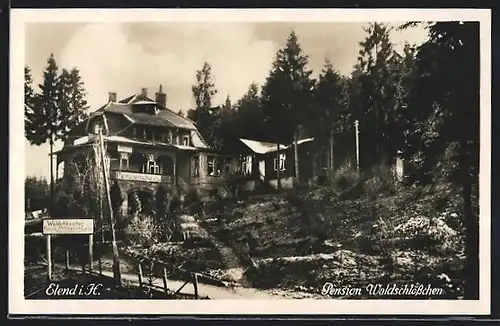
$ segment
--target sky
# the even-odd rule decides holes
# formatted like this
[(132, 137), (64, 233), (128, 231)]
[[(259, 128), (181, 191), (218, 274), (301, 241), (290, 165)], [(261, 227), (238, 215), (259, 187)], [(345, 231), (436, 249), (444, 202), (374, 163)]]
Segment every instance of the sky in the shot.
[[(167, 106), (174, 111), (186, 111), (194, 106), (191, 89), (195, 81), (196, 70), (201, 69), (204, 61), (211, 63), (217, 92), (213, 104), (222, 104), (228, 95), (234, 103), (245, 93), (252, 82), (262, 85), (267, 77), (277, 50), (282, 47), (291, 31), (295, 31), (302, 49), (309, 57), (309, 67), (317, 75), (321, 70), (327, 58), (341, 74), (349, 75), (357, 60), (359, 45), (366, 35), (363, 29), (369, 23), (314, 23), (310, 22), (276, 23), (233, 23), (221, 22), (199, 23), (175, 22), (159, 23), (32, 23), (25, 25), (25, 64), (31, 68), (35, 84), (41, 83), (47, 59), (52, 52), (60, 69), (76, 67), (80, 70), (87, 94), (87, 100), (92, 112), (108, 102), (108, 92), (116, 92), (119, 100), (140, 91), (142, 87), (148, 89), (148, 93), (154, 95), (161, 83), (167, 96)], [(49, 145), (32, 146), (25, 140), (26, 176), (48, 177), (50, 172)], [(391, 38), (396, 50), (401, 50), (405, 42), (420, 44), (426, 39), (425, 29), (417, 27), (403, 31), (392, 31)], [(56, 150), (62, 147), (62, 143), (56, 143)]]

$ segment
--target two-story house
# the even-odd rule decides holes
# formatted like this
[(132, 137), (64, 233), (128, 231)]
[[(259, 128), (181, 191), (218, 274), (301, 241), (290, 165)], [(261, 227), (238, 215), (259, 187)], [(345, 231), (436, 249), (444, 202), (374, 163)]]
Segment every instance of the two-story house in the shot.
[(167, 96), (160, 86), (154, 100), (148, 97), (147, 89), (143, 88), (141, 92), (117, 101), (117, 93), (109, 93), (108, 103), (94, 112), (81, 124), (73, 130), (62, 148), (57, 154), (58, 175), (61, 166), (69, 163), (83, 161), (91, 148), (90, 144), (96, 142), (98, 131), (102, 131), (108, 160), (107, 163), (110, 173), (111, 184), (119, 187), (124, 199), (122, 206), (125, 210), (131, 194), (137, 191), (141, 198), (152, 198), (160, 186), (165, 188), (186, 191), (196, 189), (202, 194), (216, 186), (230, 167), (232, 160), (231, 156), (220, 154), (210, 148), (192, 121), (168, 109), (166, 104)]

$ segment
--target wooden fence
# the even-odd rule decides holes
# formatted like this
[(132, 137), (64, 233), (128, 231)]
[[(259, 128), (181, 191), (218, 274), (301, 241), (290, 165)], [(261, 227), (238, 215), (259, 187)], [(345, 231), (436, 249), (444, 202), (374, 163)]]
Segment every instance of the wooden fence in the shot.
[[(192, 295), (189, 293), (181, 292), (188, 284), (193, 283), (193, 295), (195, 299), (206, 299), (209, 297), (201, 297), (199, 293), (199, 283), (201, 282), (226, 287), (226, 284), (220, 280), (204, 274), (187, 270), (159, 260), (135, 257), (139, 260), (138, 269), (138, 282), (141, 287), (147, 287), (155, 290), (159, 290), (163, 292), (167, 295), (173, 295), (173, 296), (181, 294), (186, 295)], [(181, 278), (184, 283), (177, 289), (169, 287), (169, 282), (168, 277), (174, 273)], [(160, 279), (162, 280), (162, 286), (155, 285), (154, 283)], [(161, 273), (155, 273), (155, 268), (161, 270)]]

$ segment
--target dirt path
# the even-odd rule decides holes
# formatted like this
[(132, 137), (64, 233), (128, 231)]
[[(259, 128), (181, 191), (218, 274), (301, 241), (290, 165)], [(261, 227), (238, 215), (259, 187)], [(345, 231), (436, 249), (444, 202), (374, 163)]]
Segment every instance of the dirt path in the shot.
[[(207, 296), (211, 299), (278, 299), (283, 297), (281, 295), (268, 292), (260, 291), (256, 289), (239, 287), (232, 288), (226, 287), (221, 287), (200, 283), (199, 282), (198, 287), (199, 295), (202, 297)], [(122, 282), (127, 283), (131, 285), (138, 286), (138, 275), (130, 273), (121, 272)], [(175, 291), (181, 287), (184, 283), (184, 281), (172, 280), (168, 280), (168, 288), (173, 291)], [(194, 290), (192, 282), (182, 289), (181, 293), (188, 294), (193, 294)], [(108, 269), (103, 269), (102, 274), (109, 277), (113, 277), (113, 272)], [(153, 281), (153, 285), (163, 287), (163, 280), (159, 279)], [(70, 265), (70, 269), (77, 270), (81, 270), (81, 267)], [(60, 264), (56, 264), (59, 268), (64, 268), (64, 265)]]
[(200, 232), (209, 240), (210, 240), (220, 253), (223, 261), (222, 262), (225, 267), (225, 273), (230, 279), (239, 284), (243, 286), (249, 286), (250, 284), (245, 275), (245, 271), (249, 266), (247, 259), (243, 258), (241, 254), (236, 251), (221, 240), (212, 235), (200, 222), (193, 217), (191, 217), (192, 221), (197, 224)]
[(245, 276), (245, 272), (248, 265), (239, 253), (214, 236), (203, 226), (201, 222), (191, 215), (184, 215), (180, 217), (181, 223), (181, 228), (193, 228), (198, 235), (210, 241), (215, 247), (220, 254), (222, 258), (221, 264), (224, 268), (223, 272), (226, 278), (243, 286), (248, 286), (248, 281)]

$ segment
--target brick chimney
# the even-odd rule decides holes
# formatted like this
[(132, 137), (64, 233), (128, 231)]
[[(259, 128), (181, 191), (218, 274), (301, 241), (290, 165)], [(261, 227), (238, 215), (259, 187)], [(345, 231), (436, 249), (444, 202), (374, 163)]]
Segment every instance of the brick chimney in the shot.
[(155, 100), (162, 108), (166, 108), (166, 104), (167, 96), (165, 92), (164, 94), (162, 90), (162, 86), (161, 84), (160, 83), (159, 88), (158, 92), (154, 95), (156, 95), (156, 99)]
[(147, 88), (142, 88), (141, 90), (141, 94), (143, 97), (147, 97), (148, 95), (148, 93)]
[(117, 93), (115, 92), (109, 92), (109, 96), (108, 101), (111, 102), (116, 102), (117, 100)]

